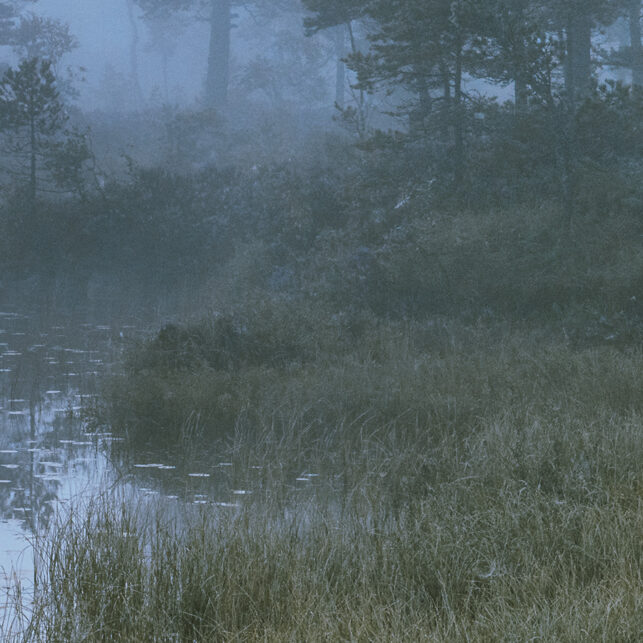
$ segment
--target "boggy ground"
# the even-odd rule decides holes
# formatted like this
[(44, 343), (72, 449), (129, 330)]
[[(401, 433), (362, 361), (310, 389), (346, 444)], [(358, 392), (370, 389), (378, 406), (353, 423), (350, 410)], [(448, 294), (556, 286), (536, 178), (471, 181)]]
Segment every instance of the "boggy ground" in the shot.
[[(211, 508), (201, 511), (181, 510), (182, 519), (161, 507), (131, 505), (115, 498), (99, 500), (87, 520), (62, 524), (46, 552), (49, 564), (33, 626), (43, 631), (42, 640), (407, 640), (477, 641), (481, 640), (636, 641), (641, 630), (641, 526), (642, 401), (640, 394), (641, 352), (596, 348), (575, 352), (561, 345), (542, 346), (521, 336), (461, 353), (457, 346), (436, 357), (403, 355), (382, 365), (348, 364), (322, 370), (303, 369), (280, 382), (272, 381), (260, 400), (249, 398), (229, 444), (231, 459), (263, 465), (263, 488), (248, 505), (232, 514)], [(320, 473), (313, 502), (299, 505), (284, 477), (282, 462)]]
[[(376, 285), (341, 308), (320, 287), (331, 268), (294, 294), (244, 290), (244, 302), (194, 323), (169, 325), (130, 352), (122, 373), (107, 384), (103, 404), (92, 417), (129, 437), (131, 448), (152, 443), (187, 451), (218, 444), (233, 461), (262, 467), (262, 485), (243, 508), (232, 511), (143, 505), (105, 494), (84, 517), (61, 523), (42, 552), (47, 561), (27, 638), (35, 640), (227, 641), (637, 641), (643, 616), (641, 565), (643, 428), (641, 317), (637, 291), (641, 255), (634, 241), (617, 250), (608, 230), (602, 240), (579, 239), (535, 275), (538, 256), (513, 257), (509, 232), (485, 256), (484, 226), (468, 228), (471, 242), (464, 244), (454, 219), (450, 261), (462, 271), (450, 273), (458, 288), (440, 314), (405, 316), (378, 313), (367, 301), (380, 301)], [(312, 499), (302, 504), (287, 477), (292, 470), (315, 472)], [(479, 306), (480, 289), (495, 279), (478, 271), (491, 262), (496, 266), (495, 306)], [(409, 246), (407, 255), (390, 254), (398, 266), (410, 265), (416, 249)], [(445, 275), (425, 273), (426, 290), (437, 289)], [(595, 245), (592, 262), (586, 253), (590, 241)], [(381, 253), (375, 258), (382, 270), (387, 266)], [(533, 221), (529, 238), (539, 238)]]

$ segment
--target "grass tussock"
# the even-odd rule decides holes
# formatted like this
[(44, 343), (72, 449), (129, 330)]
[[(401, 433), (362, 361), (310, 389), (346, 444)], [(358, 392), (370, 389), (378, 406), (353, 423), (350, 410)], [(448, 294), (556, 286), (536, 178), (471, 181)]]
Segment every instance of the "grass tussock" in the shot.
[[(336, 318), (302, 331), (306, 324), (312, 325), (311, 316), (301, 322), (295, 314), (281, 324), (281, 336), (273, 336), (272, 342), (260, 343), (251, 324), (221, 339), (216, 326), (168, 327), (131, 356), (125, 372), (109, 382), (103, 414), (112, 426), (127, 434), (136, 443), (153, 442), (175, 445), (184, 440), (188, 419), (198, 415), (200, 434), (209, 441), (228, 438), (240, 424), (258, 430), (264, 425), (297, 423), (296, 435), (313, 432), (327, 439), (336, 434), (344, 442), (357, 428), (373, 430), (394, 426), (398, 433), (420, 427), (434, 439), (453, 434), (463, 439), (478, 431), (482, 422), (512, 414), (541, 416), (543, 422), (557, 422), (561, 415), (593, 418), (600, 398), (602, 410), (619, 414), (643, 409), (640, 391), (641, 352), (634, 346), (622, 350), (606, 345), (580, 349), (571, 345), (563, 329), (512, 330), (510, 324), (480, 322), (470, 326), (447, 320), (401, 323), (360, 320), (355, 339), (345, 328), (359, 323)], [(170, 346), (166, 336), (171, 334), (181, 338)]]

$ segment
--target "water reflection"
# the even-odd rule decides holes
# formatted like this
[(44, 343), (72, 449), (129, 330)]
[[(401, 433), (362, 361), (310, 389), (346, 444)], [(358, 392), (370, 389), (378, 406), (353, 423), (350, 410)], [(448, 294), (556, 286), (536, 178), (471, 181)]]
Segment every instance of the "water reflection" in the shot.
[(45, 532), (58, 508), (76, 497), (86, 496), (98, 490), (113, 474), (108, 457), (108, 436), (86, 436), (81, 418), (81, 409), (97, 392), (98, 377), (107, 370), (116, 358), (121, 347), (114, 339), (112, 331), (98, 325), (41, 327), (28, 316), (0, 311), (0, 581), (3, 587), (28, 586), (34, 571), (32, 543), (34, 538)]
[[(237, 511), (246, 504), (258, 500), (270, 471), (261, 464), (245, 465), (222, 460), (223, 455), (200, 450), (198, 457), (167, 453), (132, 453), (109, 433), (86, 433), (81, 411), (98, 395), (100, 378), (111, 371), (127, 342), (136, 341), (145, 333), (132, 325), (90, 324), (58, 325), (42, 328), (30, 316), (0, 312), (0, 587), (15, 587), (15, 579), (27, 587), (34, 574), (32, 538), (44, 533), (59, 509), (77, 500), (87, 500), (107, 487), (117, 487), (154, 502), (181, 502), (221, 512)], [(293, 492), (300, 494), (313, 493), (317, 476), (313, 473), (292, 471), (291, 482)]]

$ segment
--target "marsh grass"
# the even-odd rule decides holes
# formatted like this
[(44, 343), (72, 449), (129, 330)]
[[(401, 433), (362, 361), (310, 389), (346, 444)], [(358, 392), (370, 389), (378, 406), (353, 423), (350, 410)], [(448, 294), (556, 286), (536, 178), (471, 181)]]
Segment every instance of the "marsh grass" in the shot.
[[(542, 334), (473, 328), (373, 330), (369, 344), (337, 358), (281, 367), (249, 366), (238, 372), (201, 368), (157, 375), (181, 409), (193, 407), (182, 436), (217, 437), (241, 472), (252, 464), (261, 464), (261, 485), (239, 509), (137, 502), (106, 494), (57, 524), (40, 554), (49, 562), (42, 572), (27, 640), (255, 641), (638, 641), (643, 621), (640, 535), (643, 531), (641, 484), (643, 401), (640, 394), (641, 350), (601, 347), (577, 351), (561, 340), (543, 341)], [(230, 425), (213, 434), (207, 400), (231, 396)], [(292, 471), (319, 472), (305, 493), (292, 484)]]
[[(569, 342), (562, 329), (480, 322), (470, 325), (440, 319), (425, 323), (378, 322), (371, 318), (357, 339), (337, 341), (342, 331), (329, 322), (318, 323), (310, 332), (315, 358), (292, 359), (285, 363), (274, 363), (270, 358), (232, 368), (216, 368), (196, 358), (181, 368), (152, 367), (135, 357), (123, 374), (108, 381), (103, 410), (106, 420), (136, 443), (148, 441), (177, 445), (196, 432), (205, 440), (225, 439), (240, 429), (259, 437), (266, 427), (295, 425), (289, 444), (296, 444), (298, 453), (305, 449), (313, 432), (327, 441), (338, 435), (344, 444), (354, 435), (376, 429), (385, 434), (413, 431), (418, 425), (434, 439), (444, 435), (468, 436), (482, 420), (510, 413), (538, 413), (553, 422), (560, 413), (583, 415), (598, 408), (620, 412), (643, 408), (639, 380), (641, 357), (637, 344), (621, 349), (607, 345), (578, 349)], [(159, 352), (154, 341), (141, 349), (155, 356)], [(290, 318), (290, 323), (298, 328), (300, 319)]]
[[(49, 536), (38, 538), (39, 574), (36, 594), (28, 609), (17, 595), (15, 612), (29, 616), (17, 639), (39, 641), (608, 641), (639, 641), (643, 624), (643, 599), (641, 571), (643, 418), (640, 288), (641, 255), (630, 227), (613, 237), (591, 233), (555, 245), (556, 229), (526, 215), (519, 220), (505, 216), (477, 221), (471, 217), (418, 221), (401, 240), (394, 236), (350, 270), (352, 245), (341, 237), (335, 254), (322, 247), (306, 263), (314, 274), (298, 291), (277, 293), (255, 281), (270, 271), (250, 252), (247, 259), (254, 275), (247, 284), (240, 270), (228, 293), (240, 301), (196, 323), (167, 326), (128, 352), (121, 372), (109, 378), (89, 419), (129, 439), (124, 447), (134, 453), (173, 450), (179, 463), (196, 461), (208, 451), (231, 463), (232, 488), (253, 490), (236, 508), (126, 497), (107, 493), (61, 516)], [(388, 303), (376, 316), (378, 300)]]

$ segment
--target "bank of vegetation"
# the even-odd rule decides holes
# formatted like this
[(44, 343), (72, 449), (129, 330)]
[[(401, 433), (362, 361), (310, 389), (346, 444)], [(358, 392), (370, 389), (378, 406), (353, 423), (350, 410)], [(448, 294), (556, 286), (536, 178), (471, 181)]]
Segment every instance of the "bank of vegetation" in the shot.
[[(54, 266), (89, 283), (96, 273), (127, 275), (133, 297), (144, 291), (182, 292), (202, 309), (191, 321), (163, 323), (143, 342), (128, 348), (121, 371), (108, 381), (90, 425), (120, 433), (131, 449), (170, 448), (187, 454), (215, 449), (240, 467), (262, 466), (262, 486), (242, 508), (141, 506), (108, 495), (59, 526), (39, 551), (45, 561), (26, 635), (30, 640), (444, 640), (637, 640), (642, 607), (640, 561), (642, 428), (641, 366), (643, 269), (641, 199), (635, 164), (622, 173), (593, 172), (588, 164), (572, 220), (545, 170), (522, 173), (509, 200), (487, 175), (484, 162), (472, 169), (469, 188), (426, 179), (402, 149), (366, 152), (344, 145), (342, 160), (324, 167), (281, 164), (179, 175), (164, 169), (139, 169), (83, 201), (50, 204), (31, 219), (5, 218), (4, 263), (17, 271), (28, 256), (31, 269)], [(294, 471), (320, 473), (309, 481), (313, 494), (302, 504), (292, 483)], [(535, 197), (532, 181), (537, 181), (545, 196)]]
[[(181, 411), (191, 410), (193, 426), (177, 423), (172, 439), (189, 438), (177, 447), (203, 453), (215, 433), (223, 442), (213, 457), (230, 459), (240, 474), (260, 466), (260, 483), (242, 507), (161, 505), (106, 495), (56, 528), (43, 552), (46, 562), (30, 633), (39, 640), (269, 640), (469, 641), (473, 640), (636, 641), (641, 631), (641, 504), (642, 416), (640, 347), (574, 346), (539, 327), (531, 331), (478, 323), (469, 325), (437, 324), (416, 334), (387, 325), (341, 356), (317, 355), (299, 363), (191, 368), (178, 375), (148, 364), (151, 374), (132, 381), (133, 397), (118, 398), (118, 407), (158, 415), (143, 389), (165, 388), (155, 403), (171, 398)], [(294, 484), (293, 472), (318, 474)], [(150, 436), (162, 426), (158, 419), (145, 427)]]
[[(108, 495), (91, 506), (87, 516), (60, 524), (43, 551), (47, 565), (30, 625), (33, 638), (45, 640), (423, 640), (456, 641), (517, 639), (636, 641), (642, 609), (640, 552), (642, 431), (641, 220), (628, 207), (576, 220), (571, 231), (561, 226), (561, 209), (553, 202), (461, 211), (425, 207), (424, 195), (412, 194), (405, 203), (380, 201), (381, 220), (333, 222), (306, 238), (287, 239), (302, 229), (280, 225), (264, 237), (259, 228), (236, 242), (209, 281), (211, 311), (191, 321), (167, 323), (127, 351), (121, 372), (110, 379), (91, 421), (125, 436), (131, 449), (171, 448), (188, 456), (212, 449), (213, 458), (230, 460), (239, 471), (261, 466), (261, 484), (241, 508), (139, 504)], [(293, 482), (295, 472), (319, 473), (304, 483), (306, 502)], [(290, 212), (314, 216), (299, 200)]]

